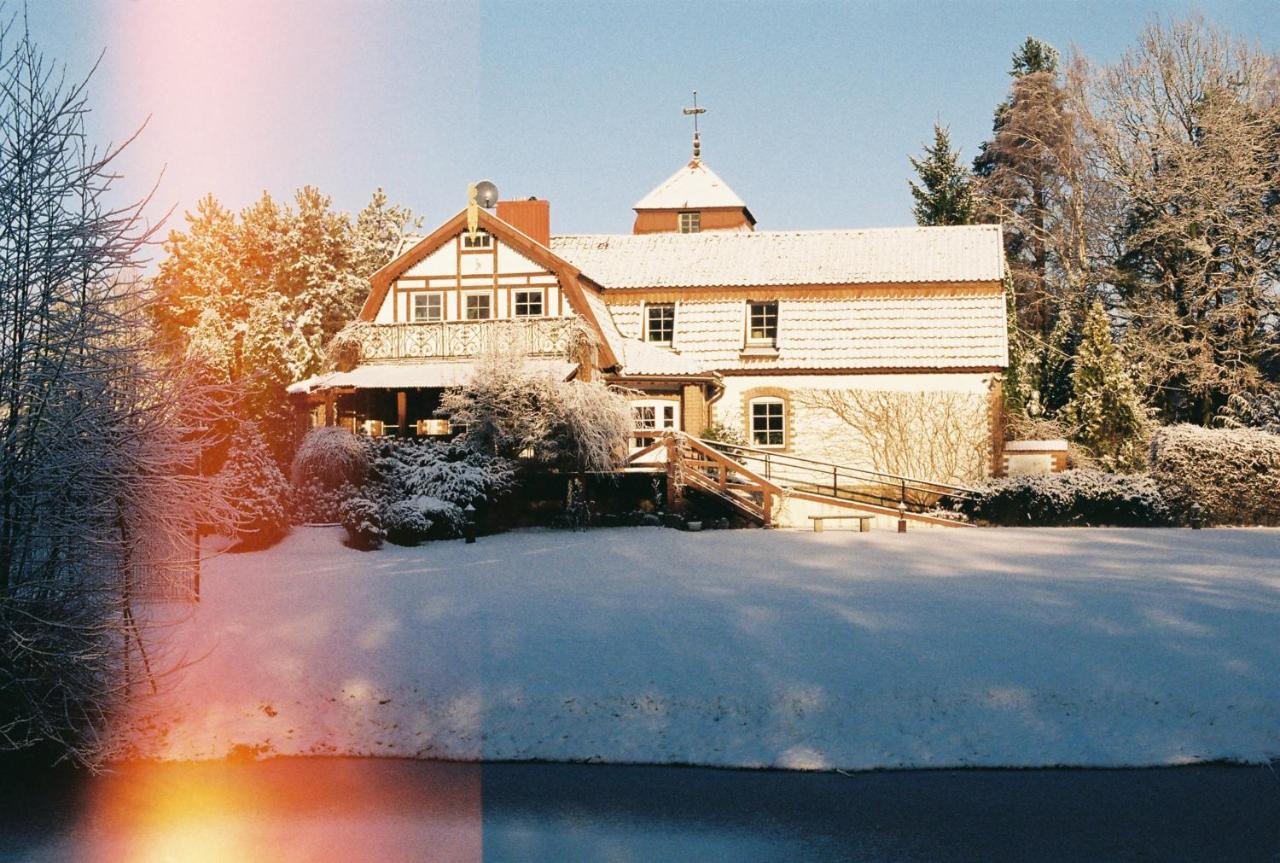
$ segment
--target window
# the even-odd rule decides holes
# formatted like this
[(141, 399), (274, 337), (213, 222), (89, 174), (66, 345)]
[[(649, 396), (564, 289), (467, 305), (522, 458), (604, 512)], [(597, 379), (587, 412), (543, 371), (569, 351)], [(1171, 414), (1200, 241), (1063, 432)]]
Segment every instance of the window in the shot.
[(700, 211), (686, 211), (679, 213), (679, 218), (678, 225), (680, 233), (695, 233), (700, 232)]
[(483, 320), (491, 318), (491, 296), (487, 293), (482, 294), (469, 294), (465, 296), (464, 316), (465, 320)]
[(674, 328), (675, 308), (674, 304), (662, 304), (646, 306), (646, 340), (657, 344), (670, 345), (673, 339)]
[(750, 302), (749, 307), (747, 343), (752, 344), (758, 344), (775, 345), (777, 340), (778, 304), (775, 300), (768, 302)]
[(443, 295), (438, 293), (415, 293), (413, 296), (412, 321), (439, 321), (443, 319)]
[(762, 398), (754, 400), (750, 403), (750, 424), (752, 444), (756, 446), (771, 447), (785, 447), (785, 403), (779, 398)]
[(514, 315), (518, 317), (539, 317), (543, 315), (543, 291), (516, 291), (514, 295)]
[(634, 432), (633, 443), (634, 448), (642, 448), (655, 442), (663, 431), (678, 429), (679, 403), (673, 400), (653, 400), (651, 401), (632, 401), (631, 406)]
[(476, 234), (464, 233), (462, 236), (464, 249), (488, 249), (492, 247), (492, 236), (485, 232), (479, 230)]

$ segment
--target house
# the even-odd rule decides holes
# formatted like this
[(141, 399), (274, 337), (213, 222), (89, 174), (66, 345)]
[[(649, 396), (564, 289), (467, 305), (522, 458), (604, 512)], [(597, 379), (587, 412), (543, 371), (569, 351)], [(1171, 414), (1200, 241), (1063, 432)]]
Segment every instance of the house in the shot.
[[(632, 392), (637, 448), (667, 429), (740, 435), (753, 448), (949, 482), (976, 479), (1001, 463), (1000, 386), (1007, 359), (1003, 248), (999, 226), (762, 232), (746, 203), (697, 155), (637, 203), (632, 234), (553, 235), (548, 200), (499, 200), (491, 211), (474, 202), (423, 238), (405, 244), (396, 258), (375, 274), (356, 329), (360, 352), (337, 370), (295, 383), (289, 390), (312, 424), (342, 424), (371, 434), (448, 435), (448, 421), (435, 414), (443, 389), (466, 382), (480, 353), (500, 342), (517, 344), (536, 368), (559, 377), (602, 378)], [(574, 334), (583, 328), (594, 337), (591, 355), (570, 355)]]

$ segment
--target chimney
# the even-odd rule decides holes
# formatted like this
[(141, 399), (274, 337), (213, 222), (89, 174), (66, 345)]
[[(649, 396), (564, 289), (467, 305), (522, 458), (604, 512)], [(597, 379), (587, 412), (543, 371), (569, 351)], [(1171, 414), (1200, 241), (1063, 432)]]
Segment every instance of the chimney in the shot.
[(544, 246), (549, 248), (550, 234), (549, 201), (532, 198), (525, 200), (497, 201), (496, 217), (505, 222)]

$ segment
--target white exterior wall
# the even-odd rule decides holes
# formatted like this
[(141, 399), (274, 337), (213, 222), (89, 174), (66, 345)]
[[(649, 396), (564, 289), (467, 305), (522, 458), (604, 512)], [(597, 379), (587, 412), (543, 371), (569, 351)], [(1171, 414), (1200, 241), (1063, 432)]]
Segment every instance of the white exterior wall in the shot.
[[(765, 397), (773, 397), (780, 389), (788, 403), (786, 451), (797, 455), (863, 469), (883, 469), (875, 464), (868, 453), (866, 443), (856, 431), (828, 410), (801, 405), (793, 394), (802, 390), (853, 390), (907, 393), (954, 393), (963, 397), (963, 404), (970, 408), (972, 425), (966, 433), (985, 442), (982, 456), (985, 476), (990, 474), (991, 436), (989, 402), (993, 375), (972, 373), (940, 374), (903, 373), (899, 374), (843, 375), (725, 375), (723, 395), (711, 405), (711, 421), (737, 429), (751, 446), (750, 430), (746, 422), (746, 406), (753, 390), (769, 390)], [(940, 424), (935, 427), (917, 428), (917, 441), (934, 441), (953, 432)], [(972, 481), (979, 477), (918, 476), (919, 479), (961, 483)]]
[[(999, 285), (909, 292), (882, 291), (863, 296), (828, 298), (783, 298), (775, 300), (778, 306), (776, 357), (743, 357), (747, 333), (748, 299), (680, 299), (675, 302), (675, 324), (672, 348), (707, 369), (790, 368), (959, 368), (1002, 367), (1007, 364), (1005, 301)], [(623, 336), (643, 339), (644, 302), (608, 302), (615, 322)], [(771, 289), (763, 288), (753, 299), (757, 301), (773, 301)]]

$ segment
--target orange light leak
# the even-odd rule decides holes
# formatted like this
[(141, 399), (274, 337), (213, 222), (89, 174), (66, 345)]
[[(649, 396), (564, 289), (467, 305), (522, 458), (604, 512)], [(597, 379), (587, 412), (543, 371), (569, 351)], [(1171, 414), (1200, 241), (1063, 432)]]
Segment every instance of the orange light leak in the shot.
[(94, 792), (73, 835), (74, 859), (91, 863), (253, 863), (259, 861), (275, 863), (401, 860), (482, 861), (481, 766), (383, 759), (292, 758), (255, 762), (128, 763), (94, 782)]

